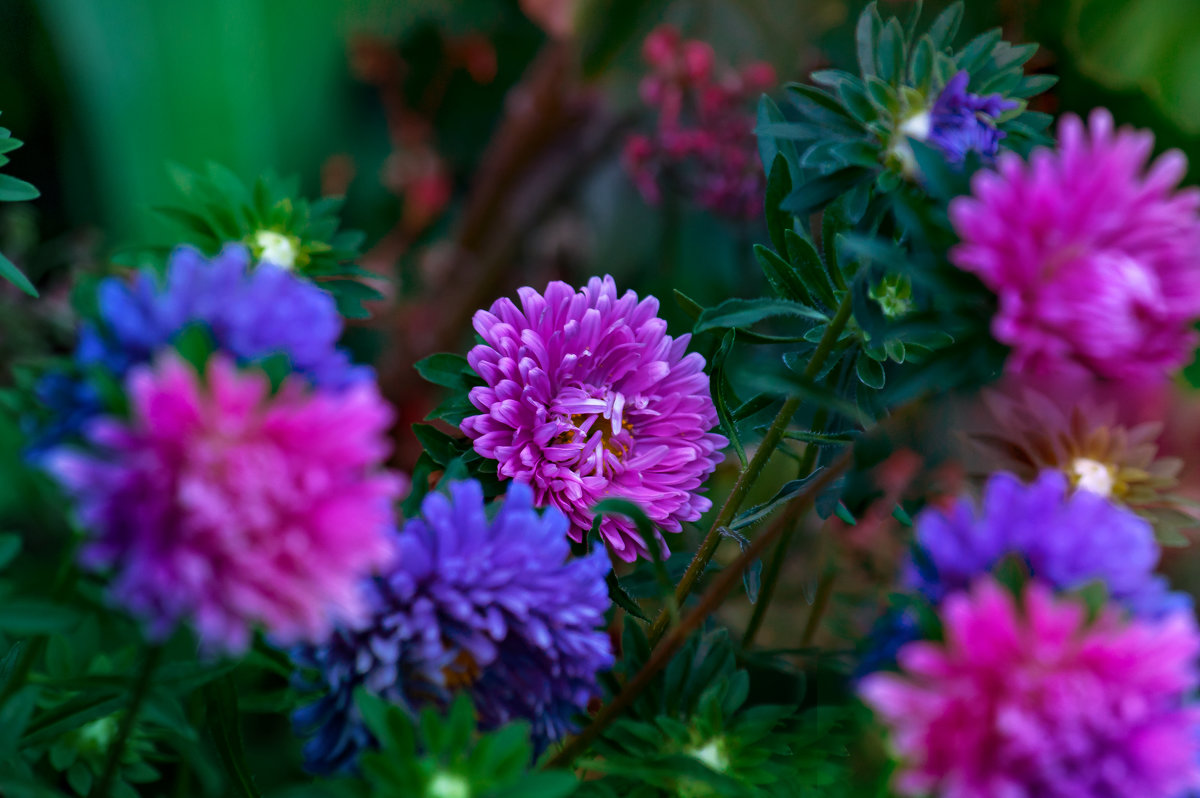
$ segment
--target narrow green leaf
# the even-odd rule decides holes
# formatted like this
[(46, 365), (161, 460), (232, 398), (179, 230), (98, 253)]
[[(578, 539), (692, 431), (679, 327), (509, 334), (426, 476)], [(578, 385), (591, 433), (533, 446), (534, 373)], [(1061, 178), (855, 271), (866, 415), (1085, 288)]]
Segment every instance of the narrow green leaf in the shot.
[(877, 4), (872, 0), (860, 15), (857, 22), (855, 37), (856, 45), (856, 52), (861, 74), (864, 78), (877, 74), (876, 54), (877, 50), (877, 40), (882, 28), (882, 20), (877, 9)]
[(797, 302), (773, 298), (739, 299), (728, 299), (714, 307), (706, 309), (697, 321), (693, 331), (697, 333), (717, 329), (739, 329), (753, 325), (770, 318), (800, 318), (818, 321), (828, 321), (827, 315)]
[(34, 297), (38, 297), (39, 295), (36, 289), (24, 274), (6, 257), (0, 252), (0, 276), (17, 286), (21, 290), (27, 294)]
[(0, 174), (0, 201), (16, 202), (32, 200), (40, 196), (39, 190), (30, 183), (8, 175)]
[(22, 540), (20, 536), (15, 534), (4, 534), (0, 536), (0, 569), (2, 569), (11, 563), (13, 559), (17, 556), (22, 547)]
[(964, 10), (964, 3), (958, 0), (943, 11), (933, 22), (929, 30), (928, 35), (935, 51), (943, 51), (950, 45), (957, 34), (963, 18)]
[(858, 183), (873, 177), (873, 171), (859, 166), (842, 168), (828, 175), (822, 175), (803, 183), (784, 199), (779, 207), (802, 217), (820, 210), (837, 197), (849, 190)]

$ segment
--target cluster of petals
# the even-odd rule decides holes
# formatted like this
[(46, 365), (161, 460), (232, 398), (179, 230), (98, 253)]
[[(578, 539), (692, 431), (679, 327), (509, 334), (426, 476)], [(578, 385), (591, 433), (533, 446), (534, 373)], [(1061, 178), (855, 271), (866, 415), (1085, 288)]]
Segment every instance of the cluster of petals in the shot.
[(943, 606), (945, 642), (912, 642), (899, 650), (900, 673), (874, 673), (861, 683), (862, 696), (891, 729), (891, 743), (903, 762), (894, 785), (902, 795), (947, 798), (993, 798), (1023, 796), (1042, 798), (1177, 798), (1200, 786), (1200, 714), (1189, 701), (1200, 682), (1196, 667), (1200, 636), (1190, 612), (1177, 612), (1156, 620), (1128, 619), (1115, 606), (1101, 611), (1092, 623), (1082, 603), (1054, 596), (1043, 584), (1031, 583), (1019, 601), (993, 581), (983, 580), (970, 591), (952, 595)]
[(297, 660), (318, 670), (320, 682), (306, 685), (320, 695), (294, 715), (297, 731), (311, 737), (305, 747), (307, 767), (316, 773), (348, 770), (372, 738), (353, 705), (353, 691), (360, 687), (415, 712), (424, 705), (447, 706), (459, 690), (470, 694), (482, 727), (491, 729), (518, 718), (529, 721), (539, 749), (576, 729), (575, 719), (598, 693), (597, 674), (613, 666), (612, 644), (603, 626), (609, 602), (605, 578), (612, 566), (602, 546), (583, 558), (570, 559), (566, 519), (557, 509), (535, 510), (531, 489), (514, 483), (490, 521), (479, 482), (465, 481), (450, 484), (449, 495), (434, 493), (424, 499), (420, 515), (410, 520), (398, 534), (395, 560), (369, 587), (372, 614), (363, 621), (345, 626), (322, 644), (298, 649)]
[(1014, 371), (1043, 375), (1081, 371), (1112, 379), (1158, 378), (1189, 361), (1197, 340), (1191, 324), (1200, 316), (1200, 190), (1175, 190), (1187, 168), (1183, 155), (1172, 151), (1147, 164), (1154, 145), (1151, 132), (1115, 128), (1111, 114), (1100, 108), (1092, 113), (1087, 125), (1071, 114), (1060, 121), (1057, 150), (1036, 149), (1027, 163), (1013, 152), (1000, 155), (996, 169), (975, 175), (971, 195), (952, 201), (949, 215), (962, 242), (950, 251), (953, 263), (975, 274), (997, 295), (999, 307), (991, 326), (995, 338), (1013, 348), (1008, 367)]
[(1089, 490), (1073, 490), (1065, 473), (1047, 469), (1028, 485), (1010, 473), (998, 472), (988, 479), (980, 505), (965, 497), (946, 508), (927, 508), (916, 520), (916, 553), (908, 582), (934, 604), (968, 586), (1010, 556), (1018, 557), (1036, 578), (1057, 589), (1066, 591), (1081, 588), (1094, 580), (1103, 583), (1109, 596), (1140, 614), (1151, 615), (1187, 606), (1186, 596), (1169, 592), (1164, 579), (1154, 573), (1161, 553), (1151, 525), (1133, 511)]
[[(579, 292), (563, 282), (552, 282), (542, 294), (531, 288), (519, 289), (520, 306), (505, 297), (474, 316), (474, 327), (484, 342), (470, 350), (468, 362), (487, 384), (471, 389), (470, 400), (480, 413), (465, 419), (461, 427), (481, 456), (496, 461), (499, 477), (531, 484), (539, 506), (556, 506), (569, 517), (571, 539), (582, 540), (593, 525), (592, 507), (606, 496), (635, 501), (662, 530), (679, 532), (682, 522), (694, 521), (712, 505), (699, 491), (719, 461), (726, 439), (711, 431), (718, 423), (701, 354), (685, 352), (691, 336), (669, 337), (653, 296), (640, 300), (632, 291), (619, 295), (612, 277), (594, 278)], [(648, 546), (628, 519), (606, 516), (599, 526), (600, 535), (616, 555), (627, 562), (649, 553)]]
[(651, 135), (635, 134), (627, 139), (622, 161), (647, 202), (658, 203), (664, 182), (675, 182), (675, 188), (715, 214), (734, 219), (749, 219), (760, 215), (765, 179), (753, 136), (754, 118), (751, 108), (758, 94), (776, 84), (775, 70), (766, 62), (754, 62), (738, 70), (718, 67), (711, 45), (703, 41), (683, 39), (678, 30), (666, 24), (652, 31), (643, 43), (643, 57), (651, 71), (640, 81), (640, 95), (647, 106), (657, 111), (656, 129)]
[(152, 636), (165, 636), (183, 619), (192, 621), (206, 649), (243, 651), (259, 626), (282, 644), (323, 638), (338, 620), (350, 619), (365, 610), (360, 581), (391, 559), (392, 502), (404, 487), (400, 478), (379, 468), (391, 448), (386, 433), (392, 413), (371, 382), (336, 392), (313, 391), (302, 378), (288, 377), (274, 395), (265, 373), (239, 370), (224, 354), (210, 359), (203, 379), (189, 363), (168, 352), (153, 364), (134, 367), (127, 380), (130, 418), (101, 416), (86, 425), (87, 448), (59, 448), (48, 456), (48, 466), (75, 502), (79, 518), (89, 535), (80, 557), (86, 568), (112, 572), (113, 599), (146, 621)]

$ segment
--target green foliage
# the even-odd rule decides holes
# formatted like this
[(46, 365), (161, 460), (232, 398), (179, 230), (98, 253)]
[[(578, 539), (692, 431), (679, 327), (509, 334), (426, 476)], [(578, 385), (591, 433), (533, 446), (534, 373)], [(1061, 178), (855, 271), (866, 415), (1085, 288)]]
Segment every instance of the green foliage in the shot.
[(788, 90), (793, 120), (766, 97), (760, 106), (758, 132), (764, 164), (770, 170), (777, 154), (785, 157), (793, 190), (776, 200), (778, 192), (768, 198), (799, 217), (820, 210), (840, 196), (849, 194), (848, 208), (855, 217), (874, 204), (889, 204), (886, 196), (915, 175), (928, 182), (930, 175), (911, 150), (910, 123), (927, 113), (948, 81), (963, 69), (970, 74), (969, 91), (981, 94), (998, 93), (1021, 104), (997, 120), (1006, 148), (1024, 152), (1045, 140), (1043, 132), (1050, 122), (1049, 115), (1025, 110), (1025, 102), (1053, 85), (1053, 77), (1023, 74), (1023, 65), (1036, 53), (1037, 45), (1012, 45), (1001, 40), (998, 29), (981, 34), (956, 51), (951, 46), (961, 22), (964, 7), (960, 1), (945, 9), (921, 35), (915, 35), (922, 3), (915, 3), (907, 26), (894, 17), (885, 22), (874, 2), (860, 15), (856, 29), (857, 74), (843, 69), (822, 69), (811, 76), (814, 85), (790, 84)]
[[(9, 175), (0, 174), (0, 202), (18, 202), (32, 200), (40, 196), (39, 190), (29, 183)], [(25, 293), (35, 297), (39, 294), (25, 275), (4, 255), (0, 253), (0, 276), (19, 287)], [(7, 154), (21, 147), (23, 142), (13, 137), (10, 130), (0, 127), (0, 168), (11, 162)]]
[(377, 276), (356, 266), (364, 239), (361, 232), (338, 229), (342, 198), (329, 197), (311, 201), (299, 195), (299, 182), (295, 177), (285, 180), (269, 174), (260, 177), (249, 187), (228, 169), (211, 162), (202, 174), (175, 166), (171, 173), (182, 200), (176, 205), (157, 206), (154, 211), (175, 226), (181, 235), (147, 253), (161, 259), (178, 243), (188, 243), (213, 256), (228, 242), (246, 244), (256, 258), (264, 258), (309, 277), (335, 297), (340, 312), (350, 319), (370, 316), (361, 303), (381, 299), (383, 295), (357, 278)]
[[(734, 648), (725, 630), (710, 630), (693, 635), (625, 716), (615, 722), (592, 748), (588, 759), (578, 764), (605, 777), (582, 783), (578, 796), (652, 798), (663, 796), (748, 798), (762, 796), (801, 798), (836, 795), (845, 751), (845, 737), (834, 729), (841, 721), (837, 710), (824, 708), (803, 712), (790, 705), (756, 704), (749, 701), (750, 674), (736, 665)], [(639, 626), (626, 624), (620, 670), (630, 676), (642, 667), (649, 655), (649, 646)]]
[(530, 770), (533, 752), (527, 722), (514, 722), (487, 733), (477, 732), (474, 710), (468, 697), (460, 693), (444, 717), (432, 708), (424, 710), (415, 724), (405, 711), (363, 691), (356, 694), (357, 705), (366, 723), (379, 743), (379, 750), (363, 754), (360, 762), (362, 773), (371, 788), (371, 795), (419, 798), (565, 798), (575, 791), (576, 781), (573, 775), (561, 771), (535, 772)]

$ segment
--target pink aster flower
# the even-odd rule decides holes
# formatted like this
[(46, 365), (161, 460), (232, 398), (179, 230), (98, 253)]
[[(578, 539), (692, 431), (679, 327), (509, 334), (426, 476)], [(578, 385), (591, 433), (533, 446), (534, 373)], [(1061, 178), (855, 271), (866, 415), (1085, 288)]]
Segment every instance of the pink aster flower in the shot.
[[(685, 353), (691, 336), (669, 337), (653, 296), (640, 301), (632, 291), (619, 296), (612, 277), (592, 278), (581, 292), (562, 282), (551, 282), (543, 295), (528, 287), (518, 290), (521, 307), (506, 298), (474, 316), (474, 327), (485, 343), (472, 349), (467, 359), (487, 384), (473, 389), (469, 399), (483, 413), (467, 418), (461, 427), (481, 456), (497, 461), (498, 476), (532, 484), (538, 506), (555, 505), (571, 519), (570, 538), (580, 541), (592, 526), (594, 504), (609, 495), (637, 502), (661, 529), (678, 533), (682, 522), (698, 519), (711, 503), (698, 492), (719, 461), (726, 439), (709, 431), (718, 423), (702, 355)], [(605, 517), (599, 532), (615, 554), (627, 562), (649, 553), (645, 543), (628, 520)]]
[(1114, 609), (1105, 609), (1090, 626), (1080, 602), (1057, 598), (1037, 583), (1028, 588), (1020, 605), (997, 583), (985, 580), (970, 593), (954, 594), (944, 604), (945, 643), (917, 642), (905, 645), (897, 656), (904, 674), (873, 674), (860, 686), (865, 699), (892, 729), (894, 746), (904, 762), (895, 787), (904, 795), (936, 794), (941, 798), (1110, 798), (1114, 796), (1175, 798), (1200, 785), (1200, 712), (1185, 700), (1200, 684), (1195, 663), (1200, 637), (1190, 612), (1177, 612), (1158, 621), (1126, 620)]
[(247, 647), (253, 627), (260, 624), (281, 644), (322, 639), (336, 621), (354, 619), (361, 610), (360, 581), (388, 561), (392, 551), (386, 535), (392, 524), (391, 502), (401, 490), (401, 479), (378, 468), (390, 449), (385, 434), (392, 414), (371, 383), (359, 383), (339, 392), (314, 392), (296, 377), (288, 378), (274, 396), (264, 373), (239, 371), (225, 356), (213, 356), (203, 384), (192, 367), (171, 353), (152, 366), (135, 367), (127, 381), (131, 410), (129, 420), (102, 417), (87, 431), (91, 451), (59, 450), (51, 456), (51, 469), (75, 500), (80, 521), (92, 536), (81, 554), (85, 567), (115, 571), (111, 590), (116, 600), (149, 622), (151, 635), (165, 636), (181, 618), (191, 617), (206, 647), (237, 652)]
[(963, 242), (950, 252), (954, 264), (975, 274), (999, 296), (999, 311), (991, 324), (994, 337), (1014, 348), (1009, 366), (1013, 371), (1047, 374), (1082, 368), (1104, 377), (1121, 378), (1161, 375), (1189, 361), (1196, 342), (1190, 323), (1200, 316), (1200, 190), (1174, 190), (1187, 169), (1184, 155), (1173, 150), (1146, 166), (1153, 147), (1152, 133), (1125, 128), (1114, 130), (1111, 114), (1100, 108), (1092, 113), (1087, 128), (1079, 118), (1066, 115), (1059, 126), (1059, 150), (1036, 150), (1027, 164), (1012, 152), (1001, 155), (995, 172), (983, 172), (974, 177), (972, 196), (953, 200), (949, 215)]

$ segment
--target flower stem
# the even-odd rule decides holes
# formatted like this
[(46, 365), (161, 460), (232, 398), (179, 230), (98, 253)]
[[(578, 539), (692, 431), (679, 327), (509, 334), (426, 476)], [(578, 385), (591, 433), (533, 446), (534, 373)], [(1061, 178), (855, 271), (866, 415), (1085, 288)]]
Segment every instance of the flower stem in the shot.
[[(795, 509), (797, 505), (792, 505), (778, 521), (787, 527), (777, 543), (763, 576), (759, 596), (743, 636), (742, 644), (743, 648), (750, 648), (765, 617), (767, 609), (773, 597), (786, 555), (796, 531), (799, 516)], [(810, 442), (806, 448), (798, 469), (798, 478), (804, 478), (812, 472), (816, 462), (818, 447)], [(814, 431), (823, 432), (828, 416), (827, 412), (823, 407), (814, 416)]]
[[(793, 416), (800, 407), (801, 399), (793, 397), (786, 400), (765, 434), (761, 443), (739, 477), (676, 588), (675, 594), (677, 605), (682, 606), (712, 558), (721, 540), (723, 528), (729, 524), (777, 447)], [(804, 372), (804, 378), (813, 379), (820, 371), (852, 315), (852, 295), (847, 292), (821, 338)], [(647, 636), (652, 647), (662, 638), (670, 621), (669, 613), (664, 609), (657, 616)]]
[(155, 644), (147, 647), (130, 700), (120, 724), (116, 738), (112, 741), (103, 772), (95, 788), (90, 795), (94, 798), (108, 798), (129, 738), (136, 724), (137, 716), (146, 697), (155, 671), (162, 655), (163, 649), (162, 644)]
[[(613, 700), (602, 708), (580, 734), (568, 741), (560, 751), (546, 763), (546, 768), (567, 768), (614, 721), (618, 718), (649, 685), (658, 672), (663, 669), (692, 632), (713, 612), (740, 581), (743, 571), (765, 551), (783, 529), (783, 525), (775, 525), (752, 541), (733, 564), (716, 574), (711, 585), (694, 606), (669, 632), (653, 650), (645, 665), (628, 681)], [(800, 509), (801, 513), (811, 507), (817, 495), (828, 487), (848, 467), (851, 458), (848, 452), (817, 476), (793, 501)]]

